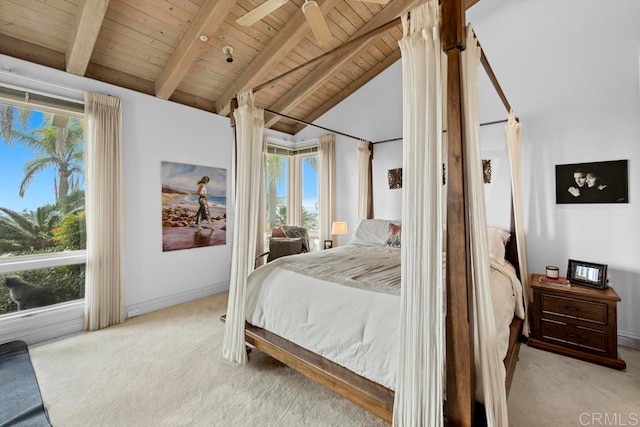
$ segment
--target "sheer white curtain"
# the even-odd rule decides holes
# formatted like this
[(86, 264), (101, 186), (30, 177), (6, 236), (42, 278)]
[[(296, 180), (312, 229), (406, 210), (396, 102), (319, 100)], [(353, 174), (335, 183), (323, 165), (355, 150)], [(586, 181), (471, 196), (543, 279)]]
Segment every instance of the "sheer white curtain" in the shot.
[[(255, 257), (265, 252), (265, 237), (266, 215), (266, 182), (267, 148), (268, 138), (265, 134), (263, 137), (261, 160), (261, 171), (259, 189), (259, 202), (256, 237), (256, 244)], [(262, 265), (265, 257), (261, 257), (258, 261), (258, 265)]]
[(327, 135), (318, 139), (319, 174), (318, 178), (319, 188), (319, 242), (321, 246), (323, 241), (332, 239), (331, 231), (332, 223), (335, 219), (335, 135)]
[(528, 308), (530, 295), (529, 278), (527, 263), (527, 258), (524, 228), (524, 211), (522, 205), (522, 181), (521, 144), (521, 124), (517, 121), (513, 112), (510, 112), (506, 127), (507, 146), (509, 155), (512, 193), (512, 199), (514, 215), (516, 239), (518, 250), (518, 258), (521, 281), (523, 286), (525, 317), (523, 328), (523, 334), (529, 337), (530, 329), (528, 314)]
[(402, 54), (403, 80), (403, 170), (401, 271), (402, 277), (400, 321), (399, 364), (394, 406), (393, 425), (398, 426), (443, 426), (443, 395), (445, 344), (443, 257), (443, 243), (441, 238), (434, 238), (442, 235), (442, 77), (441, 73), (442, 51), (439, 36), (439, 16), (437, 0), (431, 0), (416, 9), (402, 16), (403, 39), (399, 42)]
[(367, 219), (368, 217), (370, 188), (370, 181), (369, 177), (371, 173), (370, 164), (371, 151), (369, 146), (369, 142), (361, 141), (358, 147), (358, 157), (357, 155), (358, 163), (358, 219)]
[(467, 29), (467, 42), (466, 49), (462, 54), (463, 91), (465, 118), (465, 177), (467, 185), (466, 195), (471, 239), (470, 243), (472, 260), (474, 331), (474, 354), (476, 361), (476, 380), (481, 383), (487, 417), (488, 426), (508, 426), (505, 383), (506, 371), (498, 351), (498, 344), (491, 295), (490, 272), (483, 172), (479, 143), (479, 121), (477, 101), (477, 73), (481, 57), (481, 49), (477, 43), (470, 25)]
[(85, 174), (86, 190), (85, 201), (87, 236), (87, 257), (85, 287), (84, 329), (90, 331), (104, 328), (124, 321), (123, 258), (124, 235), (122, 133), (121, 99), (104, 94), (85, 92), (86, 148), (86, 170)]
[(288, 180), (288, 195), (287, 218), (287, 223), (291, 225), (302, 225), (302, 214), (301, 209), (302, 203), (301, 160), (300, 156), (291, 156), (288, 163), (289, 167)]
[(249, 91), (238, 95), (238, 107), (234, 112), (236, 127), (236, 186), (231, 274), (223, 347), (223, 358), (239, 364), (245, 364), (247, 359), (244, 336), (246, 291), (247, 277), (254, 267), (254, 258), (260, 206), (260, 197), (262, 177), (264, 112), (262, 109), (255, 107), (253, 91)]

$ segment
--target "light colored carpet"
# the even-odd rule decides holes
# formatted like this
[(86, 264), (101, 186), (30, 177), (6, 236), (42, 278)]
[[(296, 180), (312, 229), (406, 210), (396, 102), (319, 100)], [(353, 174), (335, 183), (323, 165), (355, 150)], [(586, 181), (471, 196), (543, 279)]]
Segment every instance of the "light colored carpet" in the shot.
[[(54, 426), (266, 426), (366, 426), (387, 425), (383, 421), (260, 352), (253, 351), (248, 365), (241, 368), (228, 363), (220, 357), (223, 327), (218, 318), (225, 311), (227, 294), (222, 294), (126, 320), (125, 324), (30, 347), (30, 352), (45, 404)], [(516, 427), (599, 425), (580, 423), (580, 413), (597, 411), (627, 415), (640, 407), (640, 352), (622, 348), (621, 353), (629, 366), (625, 373), (530, 348), (523, 344), (509, 400), (510, 425)]]

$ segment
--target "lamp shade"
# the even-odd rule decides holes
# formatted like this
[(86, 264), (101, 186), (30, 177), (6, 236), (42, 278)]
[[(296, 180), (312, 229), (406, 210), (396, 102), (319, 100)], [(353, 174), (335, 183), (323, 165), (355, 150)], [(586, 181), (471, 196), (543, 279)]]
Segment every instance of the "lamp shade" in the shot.
[(348, 234), (348, 230), (347, 223), (345, 222), (338, 221), (332, 223), (332, 227), (331, 232), (332, 235), (344, 235)]

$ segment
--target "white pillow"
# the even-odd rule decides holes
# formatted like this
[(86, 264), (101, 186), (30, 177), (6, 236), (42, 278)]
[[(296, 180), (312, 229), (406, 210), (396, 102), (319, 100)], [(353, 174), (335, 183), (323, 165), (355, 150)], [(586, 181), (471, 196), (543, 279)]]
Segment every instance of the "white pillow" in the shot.
[(492, 227), (487, 227), (488, 239), (488, 244), (489, 256), (503, 265), (505, 262), (505, 246), (511, 236), (509, 232), (501, 229)]
[(349, 243), (366, 244), (376, 244), (383, 245), (387, 242), (389, 234), (389, 224), (394, 223), (399, 225), (400, 221), (396, 221), (377, 219), (363, 219), (358, 223)]

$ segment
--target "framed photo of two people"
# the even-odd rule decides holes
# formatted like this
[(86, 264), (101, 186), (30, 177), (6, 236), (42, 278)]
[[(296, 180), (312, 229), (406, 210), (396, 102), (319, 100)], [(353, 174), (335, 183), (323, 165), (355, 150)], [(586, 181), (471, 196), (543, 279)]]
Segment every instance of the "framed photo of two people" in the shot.
[(555, 165), (556, 179), (556, 204), (593, 203), (628, 203), (628, 160), (611, 161)]

